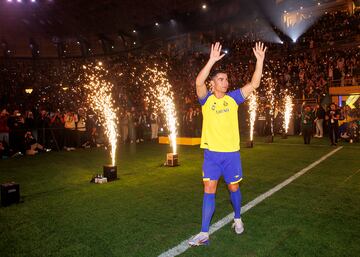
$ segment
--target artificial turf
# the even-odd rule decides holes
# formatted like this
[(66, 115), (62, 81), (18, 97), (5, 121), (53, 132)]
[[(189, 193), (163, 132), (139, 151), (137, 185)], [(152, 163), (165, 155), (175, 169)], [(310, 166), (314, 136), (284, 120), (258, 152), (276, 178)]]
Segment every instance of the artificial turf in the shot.
[[(109, 162), (108, 154), (102, 149), (89, 149), (72, 152), (53, 152), (32, 157), (24, 157), (0, 161), (0, 182), (17, 181), (21, 186), (22, 203), (0, 209), (0, 256), (156, 256), (199, 231), (202, 199), (201, 165), (203, 152), (197, 147), (179, 146), (180, 167), (171, 168), (162, 167), (168, 147), (156, 144), (148, 143), (140, 145), (121, 145), (118, 157), (118, 181), (100, 185), (89, 183), (93, 174), (101, 173), (102, 165)], [(360, 145), (346, 145), (340, 151), (289, 185), (243, 215), (246, 231), (241, 237), (234, 234), (229, 225), (212, 235), (210, 246), (190, 249), (183, 256), (360, 256), (360, 241), (358, 235), (360, 228), (360, 158)], [(326, 139), (313, 140), (311, 145), (303, 145), (300, 137), (290, 137), (285, 140), (276, 138), (274, 144), (264, 144), (262, 138), (258, 138), (253, 149), (241, 148), (244, 175), (242, 190), (244, 204), (286, 179), (333, 149)], [(212, 221), (218, 220), (232, 211), (227, 190), (222, 182), (219, 187), (216, 199), (216, 212)]]

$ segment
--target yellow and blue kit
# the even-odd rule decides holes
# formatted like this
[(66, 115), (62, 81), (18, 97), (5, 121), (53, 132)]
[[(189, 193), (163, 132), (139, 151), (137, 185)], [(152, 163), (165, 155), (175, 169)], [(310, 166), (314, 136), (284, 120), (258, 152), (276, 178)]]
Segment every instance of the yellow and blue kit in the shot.
[(222, 175), (227, 184), (236, 183), (242, 179), (242, 171), (240, 153), (240, 141), (238, 121), (238, 105), (244, 102), (245, 99), (240, 89), (228, 92), (223, 98), (216, 98), (214, 94), (208, 93), (205, 97), (198, 100), (202, 106), (203, 121), (201, 141), (201, 148), (205, 149), (204, 153), (203, 174), (203, 180), (218, 180)]

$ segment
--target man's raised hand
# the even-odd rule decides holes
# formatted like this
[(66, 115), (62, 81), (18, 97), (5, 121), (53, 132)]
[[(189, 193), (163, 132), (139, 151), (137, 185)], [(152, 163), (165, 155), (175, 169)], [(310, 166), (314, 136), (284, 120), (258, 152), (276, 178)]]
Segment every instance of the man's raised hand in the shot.
[(264, 61), (265, 55), (265, 53), (267, 49), (268, 48), (263, 46), (265, 45), (261, 42), (257, 42), (254, 48), (253, 49), (254, 54), (258, 62), (259, 61)]
[(224, 57), (226, 55), (224, 54), (221, 55), (221, 51), (222, 47), (220, 43), (218, 42), (216, 42), (214, 46), (214, 44), (211, 45), (210, 60), (214, 62), (214, 63), (218, 61)]

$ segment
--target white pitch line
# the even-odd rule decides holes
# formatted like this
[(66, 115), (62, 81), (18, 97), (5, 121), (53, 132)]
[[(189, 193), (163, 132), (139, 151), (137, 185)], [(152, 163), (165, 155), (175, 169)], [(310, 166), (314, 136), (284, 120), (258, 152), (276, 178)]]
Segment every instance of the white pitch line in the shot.
[(326, 147), (330, 148), (330, 146), (328, 145), (312, 144), (307, 145), (303, 144), (293, 143), (294, 144), (288, 143), (277, 143), (275, 142), (271, 143), (255, 142), (254, 141), (254, 146), (255, 144), (258, 145), (268, 145), (273, 144), (273, 145), (290, 146), (297, 146), (314, 147)]
[[(298, 172), (281, 183), (264, 193), (260, 195), (251, 201), (241, 208), (241, 212), (242, 214), (249, 210), (258, 204), (295, 180), (319, 164), (334, 154), (338, 151), (343, 148), (342, 146), (335, 149), (309, 165)], [(183, 241), (178, 245), (174, 247), (159, 255), (158, 257), (171, 257), (179, 255), (184, 252), (190, 248), (188, 242), (193, 236)], [(218, 221), (210, 227), (209, 234), (212, 234), (229, 223), (233, 220), (234, 213), (230, 213), (229, 215)]]
[(360, 169), (358, 170), (353, 174), (347, 177), (343, 182), (344, 183), (354, 176), (355, 175), (360, 172)]
[[(314, 147), (326, 147), (331, 148), (331, 146), (326, 144), (317, 144), (312, 143), (308, 145), (296, 143), (287, 143), (275, 142), (271, 143), (259, 142), (254, 141), (254, 145), (271, 145), (289, 146), (297, 146)], [(359, 146), (352, 144), (353, 145), (347, 144), (349, 145), (343, 145), (346, 147), (348, 146), (352, 148), (350, 149), (360, 149), (360, 146)], [(242, 144), (245, 145), (245, 143)]]

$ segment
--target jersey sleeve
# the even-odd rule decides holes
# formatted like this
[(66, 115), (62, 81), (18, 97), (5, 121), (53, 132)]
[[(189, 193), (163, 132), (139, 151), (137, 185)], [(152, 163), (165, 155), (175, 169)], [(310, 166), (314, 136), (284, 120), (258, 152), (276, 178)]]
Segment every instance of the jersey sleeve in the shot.
[(202, 107), (204, 104), (205, 104), (208, 98), (208, 97), (212, 94), (208, 91), (206, 96), (203, 98), (198, 98), (198, 100)]
[(227, 94), (235, 100), (238, 105), (244, 102), (245, 101), (245, 97), (243, 95), (241, 91), (241, 89), (238, 89), (231, 91)]

